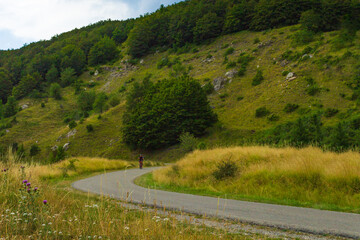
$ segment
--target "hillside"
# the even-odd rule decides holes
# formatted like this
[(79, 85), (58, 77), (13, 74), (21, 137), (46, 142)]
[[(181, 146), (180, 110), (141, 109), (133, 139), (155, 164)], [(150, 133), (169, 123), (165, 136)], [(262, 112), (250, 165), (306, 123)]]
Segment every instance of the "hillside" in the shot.
[[(88, 118), (82, 118), (79, 114), (73, 87), (66, 87), (61, 90), (63, 98), (59, 101), (52, 98), (32, 98), (26, 97), (20, 100), (19, 106), (28, 105), (28, 107), (16, 114), (16, 120), (13, 119), (12, 127), (2, 130), (1, 144), (4, 148), (13, 143), (24, 144), (27, 156), (31, 145), (38, 144), (41, 150), (37, 158), (47, 160), (51, 154), (51, 147), (70, 143), (66, 154), (76, 156), (96, 156), (129, 159), (133, 158), (137, 151), (132, 151), (123, 143), (121, 135), (122, 117), (125, 107), (125, 99), (126, 93), (134, 82), (140, 82), (150, 74), (152, 81), (158, 81), (173, 75), (187, 73), (204, 84), (209, 83), (215, 84), (220, 77), (224, 83), (220, 90), (212, 92), (208, 96), (210, 103), (218, 117), (219, 121), (201, 140), (209, 147), (244, 143), (257, 134), (276, 126), (319, 111), (323, 113), (322, 122), (325, 126), (335, 126), (338, 122), (351, 119), (359, 113), (359, 103), (356, 96), (356, 88), (351, 85), (357, 82), (359, 72), (360, 42), (360, 32), (350, 41), (340, 41), (344, 33), (340, 31), (335, 31), (315, 34), (305, 42), (300, 25), (295, 25), (261, 32), (244, 31), (219, 37), (200, 45), (190, 45), (176, 50), (172, 49), (155, 52), (135, 61), (130, 61), (128, 56), (111, 64), (90, 68), (79, 76), (83, 88), (92, 89), (97, 93), (104, 92), (112, 99), (119, 99), (111, 107), (109, 99), (105, 110), (100, 116), (93, 110)], [(166, 160), (176, 158), (184, 153), (178, 147), (146, 153), (149, 157)], [(68, 124), (63, 122), (66, 115), (77, 121), (74, 136), (66, 136), (70, 131)], [(256, 110), (263, 106), (270, 112), (264, 117), (255, 117)], [(253, 79), (261, 70), (263, 79), (259, 84), (254, 86)], [(293, 112), (284, 112), (286, 104), (297, 104)], [(232, 71), (240, 71), (243, 67), (243, 74), (234, 74), (230, 77)], [(90, 123), (93, 127), (93, 132), (88, 132), (86, 128)], [(10, 118), (2, 121), (10, 121)]]

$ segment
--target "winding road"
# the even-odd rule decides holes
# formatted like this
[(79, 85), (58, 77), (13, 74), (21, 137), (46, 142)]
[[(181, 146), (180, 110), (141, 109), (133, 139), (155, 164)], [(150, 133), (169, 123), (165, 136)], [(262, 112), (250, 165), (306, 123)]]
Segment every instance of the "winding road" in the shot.
[(360, 239), (360, 214), (345, 213), (313, 209), (270, 204), (258, 203), (202, 196), (163, 191), (159, 190), (143, 188), (134, 184), (134, 179), (158, 168), (157, 167), (141, 169), (133, 169), (108, 173), (77, 181), (72, 184), (74, 188), (85, 192), (89, 192), (136, 203), (141, 203), (150, 205), (154, 205), (168, 209), (175, 209), (201, 215), (213, 216), (266, 226), (289, 229), (317, 234), (328, 234), (341, 236), (356, 239)]

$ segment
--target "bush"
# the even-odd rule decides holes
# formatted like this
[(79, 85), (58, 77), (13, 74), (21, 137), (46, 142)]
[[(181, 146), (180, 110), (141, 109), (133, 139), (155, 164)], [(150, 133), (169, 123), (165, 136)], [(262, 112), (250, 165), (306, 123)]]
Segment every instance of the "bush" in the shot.
[(266, 116), (270, 114), (270, 113), (269, 109), (268, 111), (266, 107), (261, 107), (257, 109), (256, 108), (255, 117), (258, 118), (264, 117)]
[(45, 103), (42, 102), (41, 104), (41, 108), (45, 108)]
[(260, 43), (260, 39), (259, 38), (255, 38), (253, 42), (255, 44)]
[(30, 156), (34, 156), (38, 154), (38, 152), (39, 154), (41, 150), (40, 147), (36, 144), (32, 144), (34, 145), (31, 145), (30, 149), (29, 153), (30, 151)]
[(283, 111), (287, 113), (289, 113), (293, 112), (300, 107), (299, 106), (298, 104), (292, 104), (288, 103), (284, 108)]
[(197, 149), (201, 150), (205, 150), (207, 147), (207, 146), (205, 142), (201, 142), (197, 145)]
[(271, 114), (270, 117), (269, 115), (267, 119), (272, 122), (277, 121), (281, 118), (279, 116), (275, 114)]
[(69, 126), (70, 129), (72, 129), (76, 127), (77, 125), (76, 121), (72, 120), (73, 121), (70, 121), (68, 126)]
[(235, 50), (233, 47), (228, 48), (225, 52), (224, 55), (225, 56), (227, 56), (233, 54)]
[(306, 30), (300, 30), (294, 34), (292, 38), (293, 38), (293, 44), (296, 45), (305, 45), (313, 41), (314, 41), (314, 36), (315, 36), (314, 32)]
[(240, 101), (244, 99), (244, 97), (242, 96), (238, 96), (237, 99), (237, 101)]
[(62, 99), (61, 94), (61, 86), (57, 83), (53, 83), (52, 85), (51, 83), (50, 90), (50, 97), (52, 97), (56, 100), (60, 100)]
[(110, 106), (114, 107), (118, 105), (119, 103), (120, 105), (120, 99), (118, 97), (114, 96), (110, 98), (109, 101)]
[(182, 149), (186, 152), (188, 152), (194, 150), (196, 147), (196, 143), (197, 141), (193, 134), (187, 132), (182, 134), (181, 134), (179, 138), (180, 144)]
[(219, 95), (220, 99), (224, 101), (229, 95), (228, 93), (223, 93)]
[(202, 87), (205, 93), (208, 95), (214, 92), (214, 87), (212, 83), (209, 82), (207, 83)]
[(231, 61), (227, 63), (226, 68), (227, 69), (233, 68), (236, 67), (236, 62)]
[(85, 92), (81, 92), (77, 99), (77, 103), (81, 111), (90, 111), (93, 109), (93, 105), (95, 101), (96, 97), (96, 96), (95, 92), (91, 91), (90, 92), (84, 91)]
[(90, 124), (86, 126), (87, 132), (93, 132), (94, 129), (92, 124)]
[(238, 170), (238, 168), (234, 162), (230, 161), (230, 159), (226, 161), (224, 160), (217, 165), (217, 169), (213, 172), (213, 176), (214, 176), (216, 180), (222, 180), (226, 178), (234, 177), (236, 173)]
[(257, 70), (257, 72), (254, 78), (253, 79), (252, 84), (253, 86), (257, 86), (257, 85), (261, 84), (261, 83), (264, 79), (263, 74), (261, 70)]
[(327, 108), (324, 113), (324, 116), (328, 118), (335, 116), (339, 111), (338, 109), (331, 108)]

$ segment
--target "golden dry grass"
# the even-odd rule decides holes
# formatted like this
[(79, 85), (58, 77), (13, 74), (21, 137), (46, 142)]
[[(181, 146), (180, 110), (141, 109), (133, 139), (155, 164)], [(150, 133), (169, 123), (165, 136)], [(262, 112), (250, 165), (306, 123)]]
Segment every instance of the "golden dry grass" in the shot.
[[(245, 196), (255, 199), (275, 200), (277, 202), (295, 202), (305, 206), (324, 205), (332, 205), (324, 208), (344, 209), (350, 208), (354, 211), (360, 211), (360, 154), (356, 152), (337, 153), (329, 152), (324, 152), (320, 149), (312, 147), (302, 149), (288, 148), (275, 148), (255, 146), (248, 147), (221, 148), (203, 151), (196, 151), (188, 155), (174, 165), (154, 172), (153, 177), (156, 182), (162, 184), (187, 187), (223, 193), (234, 194), (240, 196)], [(214, 177), (214, 173), (222, 161), (230, 161), (238, 167), (235, 176), (218, 180)]]

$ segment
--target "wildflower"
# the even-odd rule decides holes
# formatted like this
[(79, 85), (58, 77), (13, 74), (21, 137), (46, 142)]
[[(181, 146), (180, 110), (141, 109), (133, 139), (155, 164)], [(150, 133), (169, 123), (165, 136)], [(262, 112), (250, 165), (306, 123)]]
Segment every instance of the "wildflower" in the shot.
[(27, 192), (30, 193), (31, 189), (29, 188), (28, 187)]
[(31, 186), (31, 183), (29, 182), (25, 185), (29, 187)]
[(49, 202), (47, 200), (43, 200), (43, 202), (45, 205)]
[(60, 230), (59, 234), (61, 235), (62, 233)]
[(24, 166), (20, 166), (21, 169), (24, 169), (26, 167)]
[(43, 227), (47, 226), (45, 225), (47, 224), (42, 224)]
[(23, 180), (22, 184), (23, 183), (24, 184), (28, 183), (28, 180)]

